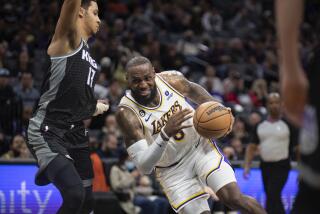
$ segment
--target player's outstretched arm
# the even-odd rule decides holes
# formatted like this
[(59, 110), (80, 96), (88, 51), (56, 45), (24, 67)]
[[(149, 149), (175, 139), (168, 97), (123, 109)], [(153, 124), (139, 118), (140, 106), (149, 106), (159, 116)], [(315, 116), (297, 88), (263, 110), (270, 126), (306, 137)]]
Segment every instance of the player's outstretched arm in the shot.
[(81, 0), (64, 0), (61, 10), (60, 14), (55, 30), (51, 43), (48, 49), (48, 55), (53, 56), (63, 55), (78, 47), (81, 37), (77, 32), (77, 17), (78, 19), (81, 4)]
[(187, 80), (181, 72), (175, 71), (167, 71), (169, 72), (164, 72), (160, 73), (161, 77), (162, 77), (173, 87), (179, 92), (186, 97), (187, 97), (197, 104), (201, 104), (210, 101), (216, 101), (203, 87), (198, 84), (195, 83)]
[[(281, 91), (287, 116), (295, 125), (300, 125), (302, 118), (305, 103), (307, 99), (308, 83), (301, 64), (299, 53), (299, 44), (300, 26), (303, 15), (303, 0), (277, 0), (275, 5), (276, 7), (276, 23), (278, 38), (280, 49), (278, 53), (279, 57)], [(299, 93), (295, 92), (299, 89)]]

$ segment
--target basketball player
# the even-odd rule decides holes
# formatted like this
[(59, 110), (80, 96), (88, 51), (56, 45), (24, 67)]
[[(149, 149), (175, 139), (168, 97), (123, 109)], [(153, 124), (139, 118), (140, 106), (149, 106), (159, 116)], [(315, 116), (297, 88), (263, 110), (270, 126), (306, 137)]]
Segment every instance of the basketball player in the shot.
[[(280, 68), (282, 95), (287, 113), (295, 124), (302, 125), (300, 140), (300, 153), (301, 159), (299, 166), (301, 180), (299, 185), (299, 189), (292, 213), (296, 214), (315, 213), (319, 213), (320, 207), (319, 199), (320, 191), (320, 146), (319, 142), (320, 124), (320, 101), (319, 97), (320, 73), (320, 66), (319, 62), (320, 54), (319, 42), (312, 52), (308, 65), (306, 75), (303, 70), (299, 54), (299, 28), (302, 20), (303, 8), (303, 0), (278, 0), (276, 3), (276, 10), (277, 30), (280, 47), (279, 53), (280, 59)], [(319, 31), (319, 26), (313, 26), (317, 31)], [(305, 103), (308, 99), (308, 104)]]
[(84, 127), (83, 120), (102, 113), (108, 109), (108, 105), (95, 99), (93, 91), (97, 74), (97, 64), (95, 60), (91, 58), (87, 42), (88, 38), (95, 34), (98, 30), (100, 22), (98, 15), (98, 8), (96, 0), (64, 0), (62, 7), (60, 16), (51, 42), (47, 50), (50, 60), (50, 65), (49, 70), (44, 80), (40, 100), (32, 118), (30, 120), (28, 130), (28, 145), (34, 156), (37, 160), (39, 167), (35, 180), (37, 185), (45, 185), (51, 182), (55, 185), (62, 195), (63, 201), (58, 213), (68, 214), (75, 213), (89, 213), (91, 210), (91, 196), (93, 172), (90, 157), (88, 145), (88, 132)]
[(241, 194), (237, 185), (235, 176), (232, 169), (218, 149), (213, 141), (201, 137), (195, 130), (192, 123), (192, 116), (194, 111), (184, 98), (188, 98), (198, 104), (214, 100), (201, 86), (185, 79), (182, 74), (176, 71), (168, 71), (156, 74), (150, 61), (144, 57), (135, 57), (126, 64), (126, 76), (129, 89), (120, 102), (116, 116), (120, 127), (124, 135), (128, 153), (136, 165), (143, 173), (148, 174), (155, 168), (156, 176), (162, 186), (171, 205), (176, 212), (189, 214), (204, 213), (211, 213), (206, 200), (207, 196), (203, 189), (204, 184), (211, 187), (223, 203), (233, 209), (240, 210), (245, 213), (265, 213), (262, 207), (253, 199)]

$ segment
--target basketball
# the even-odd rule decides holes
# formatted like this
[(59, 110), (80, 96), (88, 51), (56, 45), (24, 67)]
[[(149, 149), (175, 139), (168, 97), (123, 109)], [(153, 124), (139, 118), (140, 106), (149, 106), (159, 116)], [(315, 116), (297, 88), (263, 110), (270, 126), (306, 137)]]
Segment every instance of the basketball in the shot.
[(220, 138), (226, 135), (228, 131), (232, 128), (232, 119), (233, 117), (230, 109), (215, 101), (211, 101), (201, 104), (196, 110), (193, 119), (194, 126), (198, 133), (202, 136), (209, 139), (213, 138), (215, 139)]

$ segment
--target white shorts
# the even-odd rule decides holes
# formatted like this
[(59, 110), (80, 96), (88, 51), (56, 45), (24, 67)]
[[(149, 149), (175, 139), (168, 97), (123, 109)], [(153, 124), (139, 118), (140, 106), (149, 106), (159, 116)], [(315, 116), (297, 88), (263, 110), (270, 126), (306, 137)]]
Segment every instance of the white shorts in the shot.
[(220, 152), (215, 144), (209, 140), (205, 140), (199, 144), (197, 148), (193, 147), (193, 149), (188, 152), (179, 163), (171, 167), (163, 168), (156, 168), (156, 175), (173, 209), (178, 212), (190, 202), (196, 199), (205, 197), (206, 199), (210, 196), (205, 192), (203, 187), (207, 184), (207, 179), (210, 174), (210, 180), (214, 180), (214, 185), (210, 187), (216, 192), (222, 187), (231, 182), (236, 182), (234, 172), (230, 165), (225, 161), (223, 156)]

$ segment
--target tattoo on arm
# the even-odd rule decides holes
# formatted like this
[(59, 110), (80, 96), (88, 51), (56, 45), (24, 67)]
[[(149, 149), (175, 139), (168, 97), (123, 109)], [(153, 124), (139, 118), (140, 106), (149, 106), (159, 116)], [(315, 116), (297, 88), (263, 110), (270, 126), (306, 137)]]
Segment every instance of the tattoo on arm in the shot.
[(140, 140), (145, 138), (144, 135), (144, 131), (143, 127), (136, 114), (130, 109), (126, 107), (120, 106), (116, 113), (116, 119), (121, 131), (124, 136), (126, 145), (127, 148), (136, 142)]
[(179, 72), (163, 72), (162, 77), (173, 87), (179, 92), (186, 97), (190, 99), (197, 104), (201, 104), (205, 102), (211, 101), (215, 101), (215, 99), (201, 86), (200, 85), (193, 82), (189, 81)]

